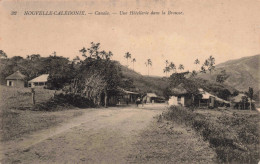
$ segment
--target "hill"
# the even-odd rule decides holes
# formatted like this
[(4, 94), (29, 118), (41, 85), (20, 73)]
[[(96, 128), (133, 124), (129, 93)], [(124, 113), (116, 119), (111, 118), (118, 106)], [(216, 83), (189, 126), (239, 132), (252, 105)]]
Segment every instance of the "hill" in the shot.
[(201, 78), (211, 81), (216, 81), (216, 77), (221, 71), (222, 70), (226, 70), (227, 75), (229, 75), (229, 78), (223, 84), (231, 86), (241, 91), (248, 91), (248, 87), (253, 87), (255, 91), (259, 90), (260, 79), (259, 74), (260, 67), (259, 63), (260, 59), (260, 55), (254, 55), (256, 56), (244, 57), (239, 59), (233, 60), (228, 61), (217, 65), (215, 71), (211, 74), (209, 73), (197, 75)]
[(168, 85), (168, 78), (163, 77), (145, 76), (130, 69), (118, 63), (122, 71), (123, 76), (124, 76), (133, 80), (133, 83), (136, 88), (136, 91), (139, 92), (144, 93), (153, 92), (160, 96), (163, 96), (163, 91)]

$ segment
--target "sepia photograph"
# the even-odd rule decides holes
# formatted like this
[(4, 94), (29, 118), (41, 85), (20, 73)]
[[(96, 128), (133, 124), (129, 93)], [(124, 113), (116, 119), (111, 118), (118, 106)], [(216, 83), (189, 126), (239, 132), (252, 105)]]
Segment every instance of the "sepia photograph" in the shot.
[(0, 164), (53, 164), (73, 163), (92, 164), (166, 164), (260, 164), (260, 64), (260, 0), (57, 0), (0, 0)]

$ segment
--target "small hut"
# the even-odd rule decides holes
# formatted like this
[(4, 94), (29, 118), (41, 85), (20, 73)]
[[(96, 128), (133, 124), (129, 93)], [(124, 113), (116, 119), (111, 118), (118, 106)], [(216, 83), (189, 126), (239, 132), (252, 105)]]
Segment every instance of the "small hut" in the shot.
[(171, 95), (169, 99), (169, 105), (182, 106), (190, 106), (194, 103), (198, 101), (198, 95), (199, 91), (198, 91), (197, 87), (192, 84), (186, 84), (182, 83), (175, 87), (170, 89), (171, 93)]
[(148, 93), (143, 97), (143, 101), (147, 103), (151, 103), (155, 102), (155, 100), (159, 97), (154, 93)]
[(13, 87), (17, 87), (21, 88), (25, 86), (24, 83), (25, 85), (25, 80), (26, 76), (24, 75), (18, 70), (17, 72), (16, 70), (16, 72), (12, 74), (7, 77), (6, 78), (7, 82), (7, 86)]

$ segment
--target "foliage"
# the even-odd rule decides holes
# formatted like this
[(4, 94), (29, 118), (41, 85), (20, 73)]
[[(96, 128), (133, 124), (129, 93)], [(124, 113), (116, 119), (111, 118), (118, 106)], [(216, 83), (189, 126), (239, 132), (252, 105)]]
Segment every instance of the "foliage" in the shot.
[(131, 59), (131, 54), (128, 52), (124, 54), (126, 55), (124, 56), (127, 60), (127, 67), (128, 65), (128, 59)]
[(90, 100), (86, 98), (79, 95), (73, 94), (65, 94), (61, 93), (61, 94), (56, 95), (52, 98), (45, 102), (38, 104), (33, 108), (34, 110), (47, 111), (55, 111), (60, 110), (69, 109), (73, 107), (84, 108), (95, 107), (94, 103)]
[(220, 72), (221, 73), (216, 76), (216, 82), (223, 83), (228, 79), (229, 75), (227, 75), (226, 70), (223, 70)]
[(259, 122), (259, 114), (257, 113), (251, 115), (243, 114), (238, 114), (234, 112), (229, 114), (225, 112), (217, 112), (215, 111), (211, 113), (201, 113), (196, 111), (192, 112), (192, 111), (185, 108), (177, 107), (171, 107), (169, 111), (163, 114), (163, 118), (191, 127), (199, 133), (205, 140), (209, 141), (210, 145), (215, 148), (216, 154), (217, 152), (217, 157), (220, 163), (257, 163), (259, 156), (259, 146), (255, 146), (259, 144), (259, 130), (256, 122)]
[(0, 50), (0, 58), (7, 58), (7, 54), (2, 50)]
[(182, 73), (174, 73), (169, 77), (170, 87), (175, 87), (181, 83), (187, 81), (186, 77), (184, 76), (186, 75), (190, 72), (184, 72)]

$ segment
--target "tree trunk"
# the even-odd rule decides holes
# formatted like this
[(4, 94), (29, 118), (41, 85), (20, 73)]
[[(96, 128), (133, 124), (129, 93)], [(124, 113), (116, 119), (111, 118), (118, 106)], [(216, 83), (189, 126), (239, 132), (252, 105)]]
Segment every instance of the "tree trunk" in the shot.
[(107, 94), (107, 90), (105, 90), (105, 97), (104, 104), (105, 102), (105, 107), (107, 107), (107, 98), (108, 98)]
[(97, 103), (99, 107), (101, 103), (101, 94), (99, 94), (98, 97), (98, 102)]

